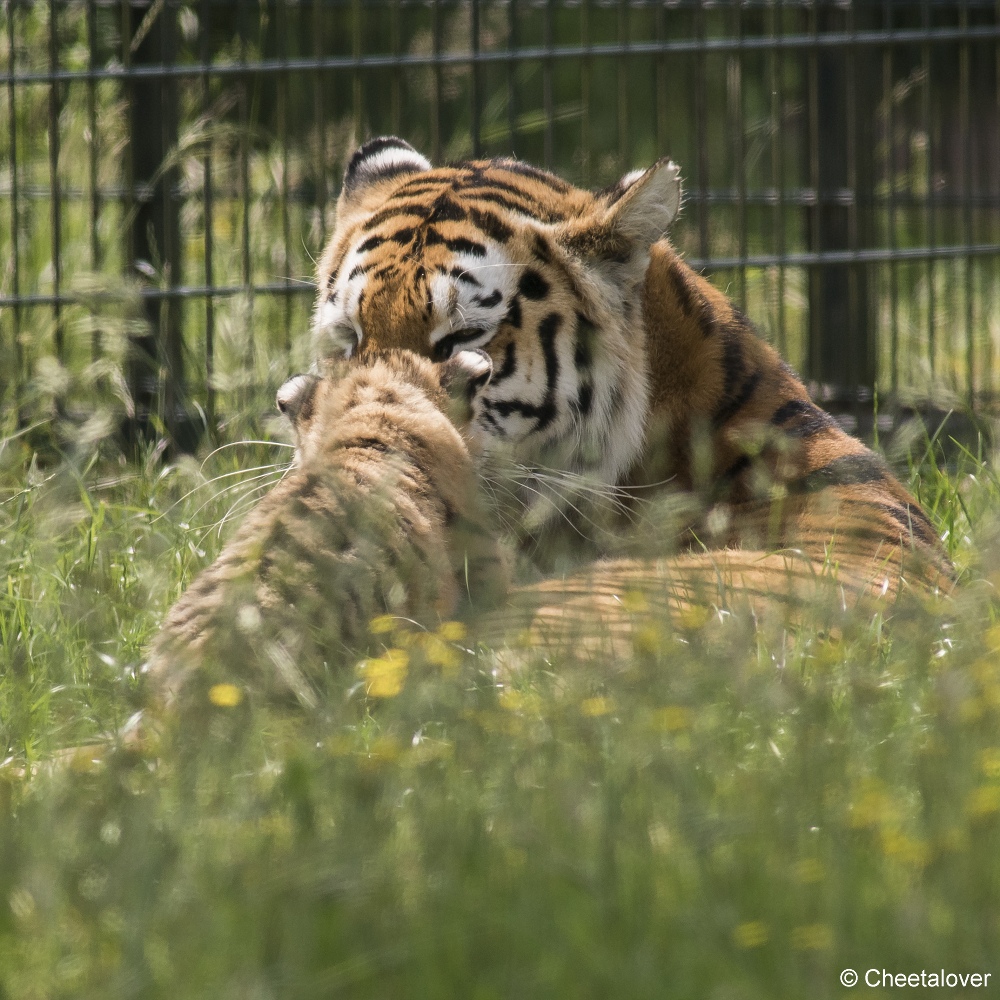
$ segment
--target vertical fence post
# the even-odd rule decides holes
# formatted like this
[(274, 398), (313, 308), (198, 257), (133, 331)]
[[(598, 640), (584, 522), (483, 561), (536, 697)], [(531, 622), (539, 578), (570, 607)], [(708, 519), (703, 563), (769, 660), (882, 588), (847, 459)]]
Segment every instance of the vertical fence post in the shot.
[[(873, 60), (853, 57), (853, 46), (845, 50), (818, 46), (815, 54), (816, 78), (815, 103), (811, 110), (816, 117), (814, 134), (817, 208), (809, 217), (809, 248), (816, 253), (855, 251), (871, 243), (872, 152), (874, 113), (867, 96), (876, 92), (868, 63)], [(871, 291), (866, 265), (823, 262), (811, 269), (809, 284), (809, 377), (825, 387), (824, 394), (832, 404), (855, 403), (876, 384)], [(815, 13), (818, 33), (844, 29), (845, 11), (820, 6)], [(865, 6), (846, 11), (847, 23), (856, 31)]]
[[(160, 420), (167, 435), (182, 447), (192, 442), (177, 439), (191, 433), (183, 418), (183, 360), (179, 298), (171, 293), (181, 282), (181, 251), (179, 209), (175, 188), (178, 167), (168, 159), (177, 147), (178, 110), (176, 82), (169, 76), (146, 77), (133, 75), (127, 78), (131, 175), (135, 193), (135, 206), (129, 226), (132, 252), (126, 267), (139, 278), (147, 292), (145, 312), (150, 333), (133, 338), (127, 378), (135, 405), (135, 425), (131, 430), (133, 439), (156, 432), (155, 419)], [(176, 56), (176, 11), (168, 4), (138, 0), (124, 6), (123, 21), (132, 69), (154, 65), (172, 66)]]

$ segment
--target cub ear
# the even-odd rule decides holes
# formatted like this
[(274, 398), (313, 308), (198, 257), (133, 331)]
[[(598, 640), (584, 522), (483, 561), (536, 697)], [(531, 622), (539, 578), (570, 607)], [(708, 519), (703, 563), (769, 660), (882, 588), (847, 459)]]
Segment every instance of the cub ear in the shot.
[(307, 417), (311, 409), (314, 394), (320, 377), (313, 374), (297, 374), (288, 379), (279, 389), (276, 395), (276, 405), (278, 410), (289, 418), (293, 426), (297, 425), (300, 419)]
[(401, 175), (431, 170), (430, 162), (405, 141), (394, 136), (384, 136), (369, 140), (356, 150), (349, 162), (344, 175), (341, 197), (341, 206), (358, 202), (373, 186)]
[(438, 365), (441, 387), (453, 398), (461, 396), (471, 400), (476, 391), (487, 384), (493, 375), (493, 361), (487, 353), (481, 349), (461, 350), (448, 360)]

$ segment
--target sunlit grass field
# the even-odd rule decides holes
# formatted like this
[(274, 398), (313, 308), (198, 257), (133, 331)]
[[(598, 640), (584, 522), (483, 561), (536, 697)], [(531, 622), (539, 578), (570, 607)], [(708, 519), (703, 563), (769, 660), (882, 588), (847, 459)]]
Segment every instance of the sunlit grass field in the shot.
[(129, 464), (83, 446), (57, 462), (40, 462), (22, 437), (5, 441), (0, 457), (0, 901), (0, 997), (84, 997), (843, 997), (842, 969), (1000, 973), (1000, 630), (995, 583), (1000, 579), (1000, 486), (991, 454), (953, 449), (946, 467), (939, 440), (916, 436), (892, 457), (937, 522), (964, 581), (952, 599), (909, 599), (872, 617), (819, 606), (796, 625), (706, 609), (675, 624), (649, 619), (634, 652), (613, 662), (534, 649), (517, 675), (496, 672), (493, 652), (454, 623), (433, 634), (400, 625), (374, 639), (407, 652), (388, 684), (361, 684), (357, 662), (342, 661), (317, 709), (276, 711), (225, 688), (183, 711), (155, 746), (109, 750), (115, 734), (143, 704), (142, 652), (166, 609), (231, 532), (258, 467), (287, 458), (278, 446), (246, 445), (165, 466), (156, 453)]
[[(258, 96), (288, 112), (288, 95), (255, 83), (244, 122), (234, 87), (193, 77), (180, 87), (182, 122), (168, 166), (177, 172), (187, 282), (234, 287), (287, 282), (303, 294), (213, 299), (213, 373), (208, 377), (208, 317), (200, 297), (181, 307), (191, 407), (217, 393), (219, 421), (197, 458), (173, 459), (158, 445), (126, 459), (113, 449), (131, 402), (124, 378), (133, 337), (150, 332), (137, 278), (126, 276), (128, 113), (119, 84), (70, 82), (60, 91), (61, 313), (42, 303), (0, 312), (0, 1000), (393, 997), (759, 1000), (846, 997), (841, 971), (989, 973), (994, 991), (1000, 978), (1000, 472), (987, 444), (963, 449), (934, 428), (898, 436), (888, 456), (938, 526), (962, 582), (952, 597), (911, 597), (876, 614), (817, 605), (793, 623), (705, 606), (669, 623), (636, 605), (636, 648), (613, 661), (592, 653), (530, 649), (512, 674), (471, 625), (376, 622), (371, 641), (389, 651), (377, 685), (355, 657), (336, 664), (317, 708), (277, 710), (226, 684), (184, 709), (154, 742), (124, 745), (118, 736), (146, 703), (143, 654), (165, 613), (288, 460), (267, 413), (277, 384), (307, 362), (312, 263), (334, 218), (326, 191), (362, 133), (356, 82), (329, 76), (325, 126), (304, 103), (300, 119), (254, 121)], [(698, 119), (689, 100), (654, 108), (653, 78), (686, 95), (691, 61), (595, 66), (586, 118), (576, 95), (579, 66), (555, 66), (556, 169), (575, 180), (602, 185), (668, 151), (684, 165), (686, 179), (727, 196), (685, 212), (673, 237), (688, 257), (804, 252), (810, 244), (803, 206), (752, 202), (738, 217), (728, 194), (808, 185), (804, 102), (774, 92), (762, 62), (749, 53), (706, 56), (709, 116)], [(1000, 365), (1000, 290), (992, 257), (872, 265), (881, 392), (903, 399), (964, 400), (966, 386), (995, 392)], [(12, 84), (0, 110), (1, 175), (0, 293), (41, 297), (55, 293), (48, 87)], [(906, 249), (926, 244), (923, 198), (939, 178), (918, 109), (933, 93), (929, 73), (899, 82), (878, 114), (899, 133), (876, 148), (879, 185), (918, 205), (875, 216), (876, 240)], [(6, 5), (0, 62), (21, 72), (44, 72), (50, 58), (48, 12), (60, 9), (63, 69), (87, 68), (87, 11), (101, 10), (104, 50), (119, 52), (116, 8), (76, 3)], [(808, 270), (793, 265), (714, 275), (799, 369), (809, 352)], [(481, 139), (491, 151), (543, 162), (545, 66), (525, 62), (513, 83), (490, 75)], [(430, 68), (406, 77), (407, 102), (392, 113), (375, 76), (366, 129), (399, 130), (432, 153)], [(441, 160), (470, 153), (464, 70), (446, 70)], [(941, 245), (969, 240), (957, 209), (937, 209)], [(521, 42), (542, 41), (540, 5), (522, 4)], [(611, 30), (625, 5), (595, 4), (594, 41)], [(996, 215), (980, 211), (972, 237), (995, 243)], [(445, 46), (465, 50), (468, 25), (455, 19)], [(222, 61), (262, 54), (219, 41)], [(790, 30), (813, 8), (784, 4)], [(741, 173), (733, 172), (734, 138), (748, 146)], [(619, 119), (623, 80), (632, 102), (629, 121)], [(184, 5), (188, 25), (213, 4)]]

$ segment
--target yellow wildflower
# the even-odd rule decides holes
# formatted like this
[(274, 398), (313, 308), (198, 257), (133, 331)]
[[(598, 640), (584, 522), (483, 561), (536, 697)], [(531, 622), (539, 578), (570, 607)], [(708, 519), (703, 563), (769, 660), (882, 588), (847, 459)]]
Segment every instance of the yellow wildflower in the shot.
[(227, 683), (214, 684), (209, 690), (208, 696), (211, 703), (216, 706), (229, 708), (239, 705), (242, 700), (242, 692), (237, 686)]
[(734, 928), (732, 936), (735, 947), (742, 949), (749, 949), (761, 947), (767, 943), (770, 936), (768, 927), (764, 922), (757, 920), (740, 923)]
[(442, 624), (437, 632), (441, 639), (448, 642), (458, 642), (462, 640), (466, 637), (466, 628), (462, 623), (455, 621), (449, 621)]
[(378, 616), (372, 619), (369, 624), (369, 630), (371, 634), (384, 634), (392, 631), (396, 624), (396, 618), (392, 615), (387, 614)]
[(669, 705), (654, 712), (653, 719), (654, 726), (658, 729), (669, 732), (687, 729), (691, 723), (691, 711), (687, 707), (675, 705)]
[(369, 696), (377, 698), (389, 698), (399, 694), (405, 680), (409, 661), (409, 657), (405, 650), (395, 648), (387, 650), (381, 657), (362, 661), (359, 667), (366, 684), (366, 692)]
[(989, 778), (996, 778), (1000, 777), (1000, 748), (993, 747), (982, 750), (980, 754), (980, 762), (981, 768), (985, 776)]
[(982, 785), (973, 790), (968, 799), (966, 806), (967, 813), (974, 817), (982, 817), (993, 813), (1000, 812), (1000, 785)]

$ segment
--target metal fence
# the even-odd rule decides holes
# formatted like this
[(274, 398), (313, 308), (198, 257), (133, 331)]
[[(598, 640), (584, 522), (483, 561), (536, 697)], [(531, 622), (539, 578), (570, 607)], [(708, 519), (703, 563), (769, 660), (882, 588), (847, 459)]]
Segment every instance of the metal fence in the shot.
[(0, 16), (0, 389), (7, 417), (84, 410), (88, 393), (119, 398), (139, 420), (158, 419), (175, 429), (197, 409), (211, 428), (254, 385), (273, 382), (304, 360), (313, 264), (333, 224), (332, 211), (345, 158), (367, 136), (399, 133), (436, 160), (514, 153), (588, 186), (600, 186), (667, 153), (683, 166), (686, 208), (671, 237), (693, 263), (729, 292), (828, 401), (934, 399), (989, 406), (1000, 387), (1000, 0), (243, 0), (6, 0)]

